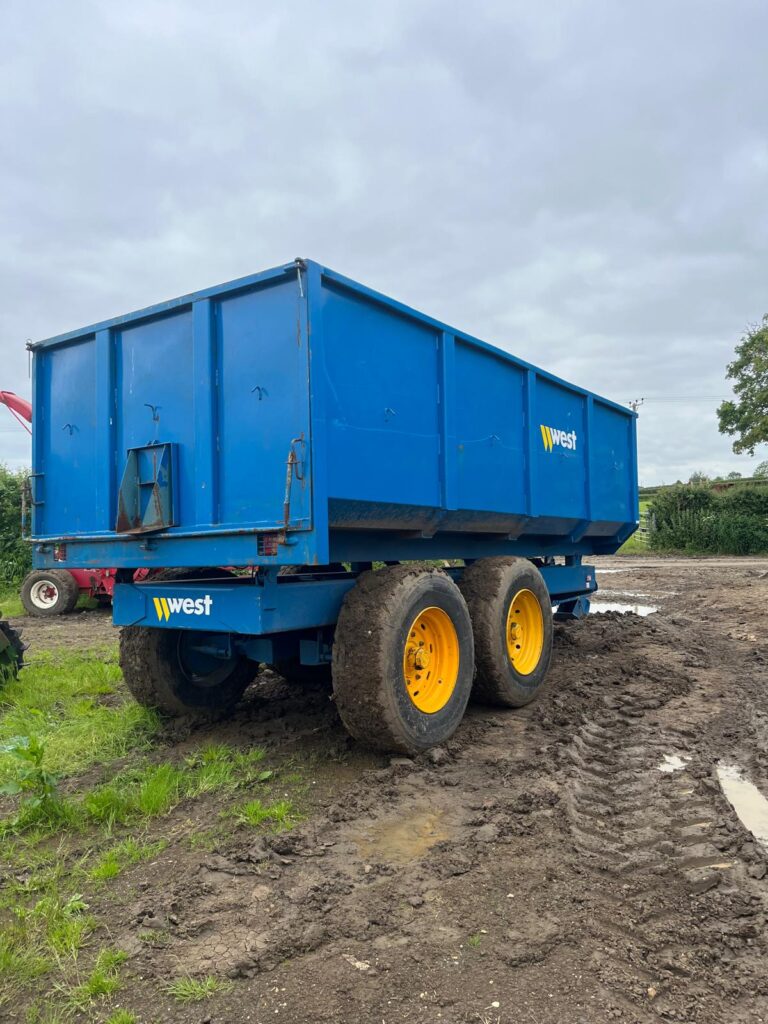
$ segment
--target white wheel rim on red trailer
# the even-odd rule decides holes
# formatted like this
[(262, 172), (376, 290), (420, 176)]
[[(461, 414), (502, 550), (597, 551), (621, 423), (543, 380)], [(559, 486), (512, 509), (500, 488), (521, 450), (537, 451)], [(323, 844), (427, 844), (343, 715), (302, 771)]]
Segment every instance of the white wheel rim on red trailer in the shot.
[(58, 600), (59, 596), (58, 588), (53, 581), (44, 579), (35, 582), (30, 590), (30, 600), (38, 609), (48, 609), (54, 606)]

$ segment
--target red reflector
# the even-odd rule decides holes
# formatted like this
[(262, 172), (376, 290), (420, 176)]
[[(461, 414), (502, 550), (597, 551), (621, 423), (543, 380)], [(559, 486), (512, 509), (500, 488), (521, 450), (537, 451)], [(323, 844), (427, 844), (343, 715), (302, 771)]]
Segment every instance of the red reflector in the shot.
[(67, 548), (66, 544), (58, 544), (54, 546), (54, 561), (65, 561), (67, 557)]
[(258, 534), (258, 555), (270, 557), (278, 554), (279, 535), (275, 533)]

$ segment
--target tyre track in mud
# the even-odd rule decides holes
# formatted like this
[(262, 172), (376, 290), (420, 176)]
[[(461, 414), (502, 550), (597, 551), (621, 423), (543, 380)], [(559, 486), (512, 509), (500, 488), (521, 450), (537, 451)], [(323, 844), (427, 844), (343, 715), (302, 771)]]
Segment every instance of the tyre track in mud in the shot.
[[(424, 965), (445, 1020), (474, 1019), (450, 1014), (456, 986), (450, 972), (466, 972), (464, 941), (480, 921), (493, 926), (484, 964), (500, 986), (527, 984), (536, 990), (536, 966), (581, 961), (575, 942), (586, 925), (591, 938), (588, 970), (600, 983), (594, 995), (606, 1010), (632, 1020), (718, 1020), (724, 998), (737, 1002), (740, 964), (723, 971), (709, 950), (714, 943), (749, 941), (758, 935), (759, 912), (741, 886), (721, 879), (733, 859), (710, 840), (718, 810), (697, 776), (702, 772), (689, 726), (672, 721), (696, 688), (687, 670), (678, 665), (691, 658), (672, 650), (670, 631), (632, 617), (607, 616), (603, 622), (558, 628), (558, 661), (553, 688), (540, 704), (515, 715), (476, 710), (447, 750), (429, 759), (396, 759), (390, 766), (365, 772), (344, 798), (289, 837), (248, 848), (236, 842), (220, 855), (199, 861), (196, 880), (178, 883), (165, 910), (178, 921), (172, 956), (193, 972), (223, 971), (263, 992), (262, 977), (287, 975), (282, 962), (298, 962), (328, 1013), (295, 1020), (377, 1019), (355, 1003), (357, 1018), (335, 1016), (339, 1007), (323, 988), (324, 964), (338, 964), (361, 980), (345, 997), (387, 992), (404, 965)], [(589, 894), (576, 919), (566, 912), (523, 913), (522, 932), (501, 911), (499, 885), (491, 908), (485, 894), (489, 880), (510, 889), (526, 839), (541, 836), (556, 845), (557, 804)], [(599, 651), (623, 653), (608, 687)], [(670, 752), (690, 758), (681, 771), (668, 773), (657, 770)], [(573, 669), (597, 659), (594, 672), (573, 683)], [(559, 770), (538, 754), (563, 748)], [(544, 871), (545, 880), (561, 867), (559, 850)], [(471, 901), (481, 892), (482, 918), (473, 915)], [(143, 970), (168, 970), (162, 955)], [(303, 717), (288, 714), (287, 729), (300, 725)], [(394, 846), (381, 841), (400, 831)], [(317, 694), (306, 695), (316, 712)]]
[[(172, 830), (207, 829), (220, 822), (215, 799), (180, 812), (165, 825), (172, 842), (155, 861), (122, 878), (110, 901), (93, 907), (107, 923), (104, 938), (130, 954), (120, 1001), (143, 1019), (179, 1023), (211, 1016), (214, 1024), (290, 1020), (292, 1024), (411, 1024), (602, 1024), (606, 1021), (677, 1021), (689, 1024), (754, 1024), (768, 1019), (765, 934), (766, 860), (719, 791), (714, 774), (718, 759), (743, 763), (763, 786), (768, 762), (767, 646), (737, 637), (760, 635), (759, 581), (734, 570), (726, 600), (713, 600), (707, 578), (646, 568), (629, 589), (665, 591), (661, 614), (644, 619), (612, 613), (557, 627), (551, 682), (538, 701), (516, 713), (475, 706), (446, 748), (417, 759), (390, 759), (362, 751), (343, 732), (326, 689), (291, 689), (272, 673), (262, 672), (233, 720), (200, 727), (181, 722), (169, 729), (169, 756), (182, 757), (202, 741), (267, 746), (276, 755), (306, 754), (321, 787), (307, 820), (289, 834), (258, 837), (241, 828), (224, 837), (212, 852), (191, 849)], [(187, 974), (228, 976), (234, 987), (194, 1014), (160, 994), (169, 978)], [(668, 754), (684, 759), (678, 771), (659, 771)], [(154, 945), (140, 938), (150, 932), (163, 938)]]
[(620, 695), (606, 695), (602, 706), (585, 720), (571, 742), (568, 754), (572, 766), (565, 799), (574, 850), (589, 872), (592, 891), (588, 924), (591, 938), (609, 954), (595, 958), (607, 1001), (616, 1013), (642, 1022), (661, 1019), (735, 1021), (764, 1019), (768, 981), (764, 964), (765, 888), (749, 878), (729, 836), (718, 825), (728, 810), (712, 785), (712, 754), (700, 745), (679, 706), (700, 687), (684, 668), (674, 669), (674, 662), (701, 667), (713, 661), (662, 649), (667, 677), (661, 694), (646, 660), (645, 678), (629, 684)]

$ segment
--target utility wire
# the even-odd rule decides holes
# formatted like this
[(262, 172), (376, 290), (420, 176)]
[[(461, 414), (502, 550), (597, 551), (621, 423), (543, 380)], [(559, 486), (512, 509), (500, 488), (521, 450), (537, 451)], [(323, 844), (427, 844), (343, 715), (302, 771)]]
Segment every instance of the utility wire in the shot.
[(628, 404), (633, 411), (637, 412), (640, 406), (648, 402), (686, 402), (709, 401), (725, 401), (732, 400), (733, 396), (711, 396), (692, 395), (688, 396), (649, 396), (629, 401)]

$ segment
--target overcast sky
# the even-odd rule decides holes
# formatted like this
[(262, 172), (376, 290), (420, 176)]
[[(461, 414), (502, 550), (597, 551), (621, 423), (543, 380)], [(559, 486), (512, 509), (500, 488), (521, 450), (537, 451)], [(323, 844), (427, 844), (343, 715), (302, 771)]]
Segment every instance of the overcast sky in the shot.
[[(25, 339), (38, 339), (306, 255), (618, 402), (646, 396), (639, 423), (641, 482), (671, 482), (696, 470), (748, 473), (768, 451), (736, 458), (715, 427), (717, 399), (729, 394), (723, 371), (743, 331), (768, 311), (768, 8), (765, 0), (569, 0), (476, 2), (295, 0), (282, 4), (237, 0), (90, 0), (2, 0), (0, 15), (0, 387), (30, 395)], [(5, 410), (0, 408), (0, 459), (16, 466), (29, 462), (28, 438)], [(685, 403), (651, 399), (689, 396)]]

